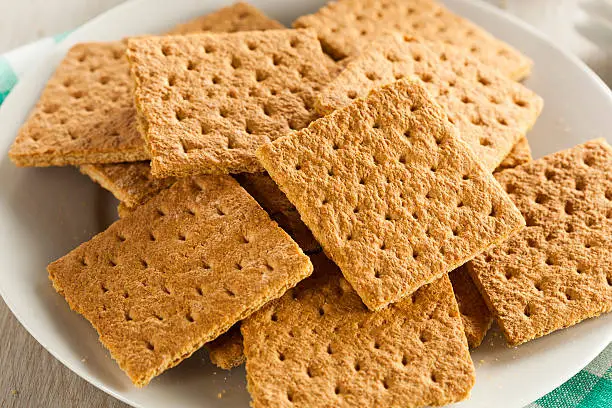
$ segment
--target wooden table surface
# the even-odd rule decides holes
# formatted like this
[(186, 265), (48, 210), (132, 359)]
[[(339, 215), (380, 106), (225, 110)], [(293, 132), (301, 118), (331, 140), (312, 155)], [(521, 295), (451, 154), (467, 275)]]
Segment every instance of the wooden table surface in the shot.
[[(91, 407), (126, 408), (127, 406), (89, 384), (66, 368), (39, 345), (14, 318), (4, 303), (0, 300), (0, 408), (25, 407)], [(605, 0), (540, 0), (536, 2), (529, 0), (489, 0), (497, 5), (522, 18), (548, 35), (559, 44), (578, 55), (598, 73), (608, 84), (612, 84), (612, 4)], [(79, 25), (103, 11), (120, 3), (125, 0), (20, 0), (11, 3), (10, 7), (4, 6), (0, 15), (0, 53), (42, 37), (63, 32)]]

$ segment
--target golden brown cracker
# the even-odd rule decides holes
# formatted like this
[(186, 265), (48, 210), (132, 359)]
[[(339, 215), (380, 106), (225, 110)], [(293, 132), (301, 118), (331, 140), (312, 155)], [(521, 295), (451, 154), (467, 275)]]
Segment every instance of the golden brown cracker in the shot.
[(478, 26), (456, 15), (435, 1), (429, 0), (340, 0), (328, 4), (315, 13), (298, 18), (293, 25), (297, 28), (312, 28), (316, 30), (326, 52), (336, 59), (340, 59), (358, 54), (363, 47), (389, 29), (420, 36), (427, 40), (453, 45), (464, 49), (487, 65), (492, 67), (514, 80), (524, 79), (530, 72), (532, 63), (529, 58), (507, 44), (497, 39)]
[(151, 175), (149, 162), (136, 162), (132, 163), (105, 164), (89, 165), (84, 165), (80, 166), (81, 172), (87, 175), (94, 181), (110, 192), (127, 207), (133, 207), (143, 203), (157, 194), (162, 190), (170, 186), (175, 182), (175, 178), (155, 179)]
[(181, 362), (204, 344), (216, 338), (269, 301), (278, 297), (312, 272), (312, 266), (309, 260), (287, 234), (281, 230), (235, 180), (227, 176), (200, 176), (179, 181), (112, 225), (108, 229), (48, 266), (50, 277), (56, 290), (65, 297), (71, 308), (89, 320), (99, 333), (101, 342), (108, 348), (113, 357), (136, 385), (144, 386), (155, 376)]
[(493, 320), (492, 314), (488, 309), (486, 304), (472, 280), (467, 271), (467, 267), (463, 265), (450, 273), (449, 276), (462, 320), (465, 334), (470, 348), (472, 349), (476, 348), (480, 345), (491, 325)]
[[(8, 155), (18, 166), (78, 165), (80, 164), (128, 162), (148, 159), (149, 155), (137, 128), (132, 95), (132, 81), (129, 74), (129, 66), (125, 56), (125, 43), (119, 41), (106, 43), (85, 43), (74, 46), (68, 53), (45, 88), (41, 97), (29, 118), (20, 131)], [(238, 3), (196, 19), (178, 27), (172, 31), (182, 33), (207, 31), (218, 32), (282, 28), (280, 23), (267, 17), (256, 9), (243, 3)]]
[(246, 357), (247, 379), (253, 407), (379, 407), (394, 406), (413, 407), (448, 404), (466, 398), (474, 382), (474, 371), (449, 279), (445, 276), (419, 289), (414, 295), (379, 312), (369, 312), (335, 265), (320, 254), (312, 258), (315, 270), (313, 277), (304, 281), (276, 301), (272, 302), (243, 322), (242, 329)]
[(285, 28), (281, 23), (268, 17), (255, 7), (243, 2), (238, 2), (231, 6), (222, 8), (212, 13), (199, 17), (177, 26), (165, 34), (174, 35), (183, 35), (209, 31), (214, 32), (225, 32), (254, 31)]
[(531, 148), (526, 137), (524, 137), (515, 145), (508, 155), (499, 165), (494, 172), (499, 172), (508, 169), (516, 167), (520, 165), (528, 162), (532, 160)]
[(145, 138), (152, 156), (152, 172), (155, 177), (181, 176), (193, 173), (221, 173), (256, 172), (263, 171), (254, 154), (255, 149), (262, 144), (297, 129), (301, 129), (318, 117), (313, 106), (313, 98), (316, 91), (329, 80), (329, 70), (333, 63), (323, 55), (315, 33), (307, 30), (271, 30), (264, 32), (138, 38), (129, 41), (128, 55), (135, 84), (135, 104), (145, 129)]
[(355, 98), (365, 96), (372, 89), (405, 77), (418, 77), (423, 85), (448, 114), (450, 121), (457, 126), (461, 136), (490, 171), (494, 170), (510, 152), (515, 145), (534, 124), (542, 109), (542, 99), (529, 89), (484, 65), (464, 51), (450, 45), (423, 42), (417, 38), (395, 32), (383, 35), (371, 44), (365, 47), (360, 55), (352, 58), (345, 68), (317, 97), (315, 106), (320, 113), (325, 114), (352, 102)]
[(71, 48), (47, 84), (38, 103), (21, 129), (9, 152), (10, 159), (19, 166), (58, 166), (88, 163), (103, 163), (144, 160), (149, 157), (135, 124), (135, 111), (130, 97), (131, 83), (128, 73), (128, 64), (124, 57), (124, 46), (123, 42), (78, 44)]
[(223, 334), (213, 341), (206, 344), (211, 362), (220, 368), (227, 370), (240, 366), (245, 362), (245, 357), (243, 351), (243, 340), (238, 323), (232, 327), (229, 331)]
[(519, 212), (488, 171), (484, 169), (467, 145), (459, 139), (456, 128), (449, 123), (444, 112), (430, 97), (425, 89), (416, 81), (402, 80), (372, 91), (368, 96), (313, 123), (308, 128), (279, 139), (258, 149), (257, 155), (268, 172), (286, 194), (327, 254), (339, 265), (345, 276), (370, 309), (377, 310), (410, 294), (420, 287), (451, 271), (491, 245), (501, 241), (524, 224)]
[(612, 149), (602, 138), (545, 157), (502, 172), (496, 175), (525, 218), (527, 226), (508, 240), (476, 257), (469, 265), (471, 274), (504, 333), (510, 345), (517, 345), (612, 310), (612, 263), (610, 259), (612, 242)]

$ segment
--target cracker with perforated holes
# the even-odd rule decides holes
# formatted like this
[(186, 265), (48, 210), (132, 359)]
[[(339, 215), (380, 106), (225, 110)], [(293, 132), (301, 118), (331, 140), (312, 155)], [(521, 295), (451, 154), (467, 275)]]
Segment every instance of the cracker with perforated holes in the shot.
[(230, 330), (211, 342), (206, 344), (211, 362), (218, 367), (227, 370), (240, 366), (245, 362), (245, 357), (243, 351), (243, 339), (240, 330), (240, 325), (236, 323)]
[(270, 175), (296, 207), (302, 219), (326, 252), (337, 264), (370, 309), (377, 310), (410, 294), (423, 285), (451, 271), (491, 245), (501, 241), (525, 223), (519, 212), (489, 172), (485, 170), (466, 144), (459, 139), (456, 128), (449, 123), (444, 112), (430, 97), (425, 89), (416, 81), (401, 80), (371, 92), (367, 97), (312, 123), (308, 128), (279, 139), (260, 148), (256, 154)]
[(89, 320), (99, 333), (101, 342), (110, 350), (112, 356), (137, 386), (144, 386), (155, 376), (181, 362), (204, 344), (216, 338), (269, 301), (278, 297), (312, 272), (312, 266), (308, 258), (290, 238), (232, 178), (227, 176), (201, 176), (181, 180), (112, 225), (105, 231), (48, 266), (48, 272), (56, 290), (65, 297), (71, 308)]
[(531, 148), (526, 137), (524, 137), (516, 144), (508, 155), (499, 165), (495, 170), (495, 172), (499, 172), (508, 169), (516, 167), (520, 165), (528, 162), (532, 160)]
[(292, 25), (297, 28), (312, 28), (316, 30), (326, 52), (338, 59), (356, 55), (368, 44), (387, 30), (392, 29), (405, 33), (414, 34), (428, 40), (457, 46), (467, 51), (487, 65), (498, 70), (512, 80), (519, 80), (529, 75), (532, 63), (530, 59), (509, 45), (497, 39), (478, 26), (454, 14), (441, 5), (431, 0), (408, 1), (404, 0), (339, 0), (328, 4), (314, 14), (300, 17)]
[[(493, 321), (493, 317), (480, 293), (468, 273), (466, 264), (449, 273), (449, 274), (464, 326), (464, 329), (470, 348), (477, 348), (481, 343), (489, 329)], [(498, 172), (508, 168), (512, 168), (531, 160), (531, 150), (525, 137), (518, 142), (510, 153), (496, 170)]]
[(81, 172), (87, 175), (98, 184), (109, 191), (120, 201), (127, 207), (134, 207), (143, 203), (174, 183), (176, 179), (171, 177), (163, 179), (156, 179), (151, 176), (149, 162), (136, 162), (132, 163), (105, 164), (89, 165), (84, 165), (80, 166)]
[[(137, 128), (128, 63), (125, 57), (125, 43), (119, 42), (77, 44), (68, 53), (48, 83), (39, 101), (11, 147), (9, 156), (19, 166), (77, 165), (87, 163), (111, 163), (136, 161), (148, 159), (149, 155)], [(172, 33), (180, 33), (208, 31), (219, 32), (276, 29), (283, 27), (280, 23), (267, 17), (256, 9), (244, 3), (238, 3), (201, 17), (176, 28)]]
[(196, 173), (230, 173), (263, 171), (254, 154), (256, 147), (292, 131), (303, 128), (318, 117), (312, 104), (316, 90), (329, 81), (329, 72), (334, 63), (323, 54), (315, 33), (308, 30), (272, 30), (263, 32), (139, 38), (129, 40), (127, 53), (135, 83), (135, 104), (145, 129), (144, 136), (152, 156), (152, 172), (155, 177), (178, 176)]
[(493, 320), (492, 315), (474, 283), (468, 273), (467, 266), (463, 265), (448, 274), (451, 282), (462, 320), (465, 334), (470, 348), (474, 349), (480, 345), (491, 325)]
[(524, 86), (503, 76), (456, 47), (422, 41), (414, 37), (394, 32), (385, 34), (364, 49), (361, 54), (351, 59), (344, 70), (317, 96), (315, 106), (320, 113), (325, 114), (348, 104), (355, 98), (367, 95), (369, 90), (404, 77), (417, 76), (424, 86), (440, 105), (446, 110), (450, 120), (457, 126), (462, 137), (491, 172), (497, 167), (535, 122), (542, 108), (542, 99)]
[(469, 271), (510, 344), (517, 345), (612, 310), (612, 263), (610, 258), (612, 243), (612, 148), (601, 138), (499, 173), (497, 177), (526, 219), (527, 226), (505, 242), (477, 256), (469, 265)]
[(128, 72), (128, 64), (124, 57), (125, 45), (121, 42), (78, 44), (71, 48), (46, 86), (39, 101), (27, 121), (22, 127), (9, 152), (9, 156), (14, 163), (21, 166), (45, 166), (146, 160), (149, 156), (136, 127), (135, 112), (130, 95), (131, 84)]
[(386, 407), (391, 406), (414, 407), (448, 404), (466, 398), (474, 383), (474, 371), (449, 279), (445, 276), (419, 289), (414, 295), (379, 312), (370, 312), (334, 265), (321, 254), (311, 258), (315, 271), (313, 275), (276, 301), (270, 303), (241, 323), (246, 359), (247, 381), (253, 407)]

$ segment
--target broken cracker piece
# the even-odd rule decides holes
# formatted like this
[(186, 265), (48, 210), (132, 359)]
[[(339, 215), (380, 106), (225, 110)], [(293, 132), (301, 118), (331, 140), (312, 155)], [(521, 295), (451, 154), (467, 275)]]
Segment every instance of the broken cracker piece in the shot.
[(229, 331), (223, 334), (213, 341), (206, 344), (211, 362), (218, 367), (225, 370), (229, 370), (242, 365), (245, 361), (245, 357), (243, 351), (243, 339), (240, 330), (239, 324), (232, 327)]
[(263, 171), (253, 152), (262, 144), (305, 126), (318, 117), (313, 106), (315, 92), (329, 80), (329, 71), (334, 65), (322, 52), (315, 33), (308, 30), (269, 30), (271, 31), (225, 34), (202, 34), (187, 36), (147, 37), (129, 40), (128, 57), (135, 82), (135, 103), (145, 131), (144, 136), (152, 156), (152, 172), (155, 177), (180, 176), (196, 173), (230, 173)]
[(491, 325), (493, 320), (492, 314), (488, 309), (486, 304), (472, 280), (467, 271), (467, 267), (464, 265), (449, 273), (449, 276), (461, 316), (466, 337), (470, 348), (475, 349), (480, 345)]
[(200, 176), (179, 181), (65, 256), (48, 265), (49, 275), (57, 291), (64, 296), (71, 308), (90, 321), (113, 357), (136, 385), (144, 386), (154, 377), (188, 357), (205, 343), (216, 338), (269, 301), (278, 297), (312, 272), (312, 266), (308, 258), (288, 236), (230, 176)]
[(444, 44), (424, 42), (418, 38), (394, 32), (383, 35), (362, 50), (361, 54), (352, 58), (344, 70), (317, 95), (315, 107), (322, 114), (326, 114), (340, 107), (350, 104), (355, 98), (366, 96), (370, 90), (401, 78), (418, 77), (431, 95), (446, 111), (451, 122), (456, 125), (463, 140), (473, 149), (477, 156), (490, 171), (494, 170), (510, 152), (516, 144), (534, 124), (542, 109), (542, 99), (532, 91), (481, 63), (463, 50)]
[(445, 113), (430, 97), (425, 89), (415, 81), (401, 80), (371, 92), (368, 96), (313, 123), (307, 128), (260, 147), (256, 154), (270, 175), (296, 207), (302, 219), (326, 252), (336, 263), (370, 309), (377, 310), (399, 300), (457, 267), (488, 247), (504, 240), (525, 223), (515, 206), (489, 172), (484, 169), (466, 144), (459, 139), (456, 128), (447, 121)]
[(414, 295), (379, 312), (369, 312), (333, 263), (322, 254), (311, 257), (315, 270), (313, 277), (306, 280), (277, 300), (269, 304), (243, 322), (241, 328), (244, 339), (248, 387), (254, 408), (265, 407), (379, 407), (392, 406), (415, 407), (444, 405), (466, 398), (474, 383), (474, 367), (470, 357), (459, 314), (448, 277), (443, 277), (419, 289)]
[(316, 30), (325, 51), (337, 59), (358, 55), (366, 45), (390, 29), (419, 36), (427, 40), (456, 46), (465, 50), (488, 66), (496, 69), (513, 80), (520, 80), (529, 75), (532, 63), (530, 59), (509, 45), (497, 39), (480, 27), (453, 13), (435, 1), (429, 0), (339, 0), (328, 4), (313, 14), (300, 17), (292, 25), (297, 28), (311, 28)]
[(496, 175), (525, 218), (527, 226), (504, 242), (475, 257), (469, 264), (470, 273), (502, 330), (509, 344), (514, 346), (612, 310), (612, 265), (610, 258), (612, 247), (612, 148), (601, 138), (502, 172)]

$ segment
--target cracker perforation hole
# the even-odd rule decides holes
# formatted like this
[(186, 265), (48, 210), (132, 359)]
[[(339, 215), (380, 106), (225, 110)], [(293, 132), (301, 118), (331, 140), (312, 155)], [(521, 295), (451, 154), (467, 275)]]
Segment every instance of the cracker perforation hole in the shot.
[(375, 81), (379, 78), (377, 74), (371, 71), (370, 71), (365, 74), (367, 78), (371, 81)]
[(185, 319), (190, 323), (194, 323), (195, 321), (195, 320), (191, 313), (187, 313), (185, 316)]
[(154, 345), (149, 341), (146, 341), (145, 344), (146, 348), (151, 351), (154, 351), (155, 349)]
[(356, 99), (357, 97), (357, 92), (353, 90), (351, 90), (347, 92), (347, 97), (350, 99)]

